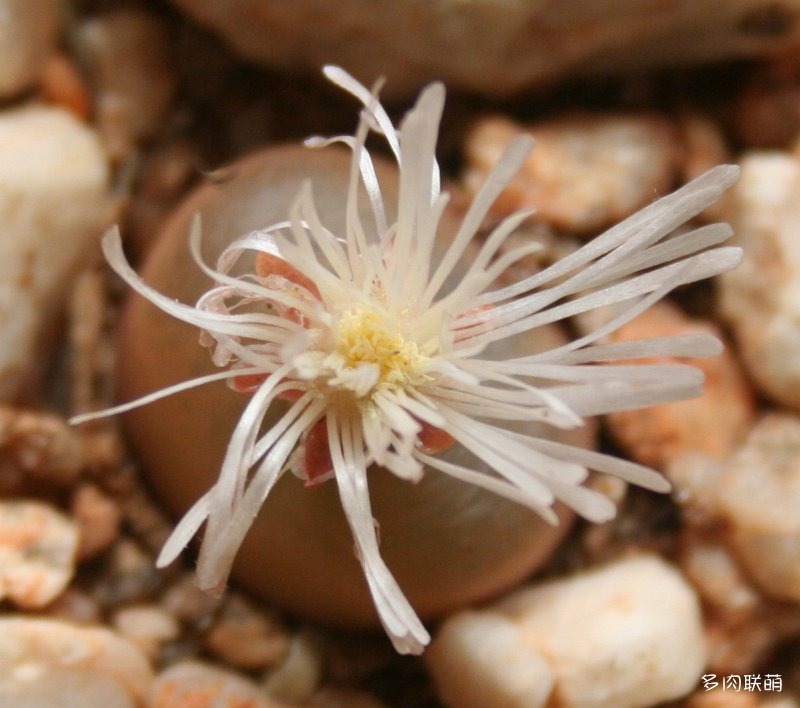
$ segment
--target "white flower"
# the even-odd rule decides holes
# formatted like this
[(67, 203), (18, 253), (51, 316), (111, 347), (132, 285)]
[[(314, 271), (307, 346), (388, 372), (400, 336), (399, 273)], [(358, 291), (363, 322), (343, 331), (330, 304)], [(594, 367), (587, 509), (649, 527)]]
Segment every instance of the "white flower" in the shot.
[[(189, 239), (197, 262), (217, 283), (192, 307), (172, 301), (147, 286), (126, 263), (117, 231), (106, 234), (102, 246), (110, 264), (136, 291), (173, 316), (202, 329), (221, 373), (184, 383), (106, 412), (78, 417), (75, 422), (125, 410), (194, 385), (224, 378), (253, 395), (233, 432), (217, 483), (185, 515), (160, 553), (159, 566), (172, 562), (205, 522), (206, 526), (196, 572), (203, 589), (222, 591), (235, 554), (271, 487), (289, 469), (312, 485), (334, 477), (379, 617), (399, 652), (420, 653), (430, 638), (380, 556), (367, 485), (368, 468), (374, 463), (413, 483), (426, 467), (485, 488), (529, 507), (554, 524), (553, 502), (558, 499), (592, 521), (605, 521), (616, 513), (607, 497), (582, 485), (591, 468), (663, 492), (670, 486), (658, 473), (634, 463), (511, 430), (509, 421), (541, 421), (563, 429), (581, 425), (583, 417), (695, 396), (701, 392), (702, 373), (684, 364), (613, 364), (608, 362), (655, 356), (699, 356), (719, 353), (719, 341), (702, 334), (609, 344), (602, 339), (677, 286), (728, 271), (740, 261), (740, 249), (716, 247), (731, 234), (728, 225), (716, 224), (673, 236), (675, 230), (715, 201), (737, 177), (737, 167), (718, 167), (624, 221), (559, 262), (510, 286), (494, 285), (507, 268), (538, 247), (534, 244), (497, 255), (505, 239), (529, 216), (529, 211), (511, 215), (489, 234), (472, 260), (465, 255), (489, 208), (528, 155), (532, 140), (523, 136), (509, 147), (467, 210), (457, 234), (449, 242), (437, 244), (437, 226), (449, 197), (440, 188), (435, 148), (445, 94), (442, 84), (428, 85), (397, 131), (375, 96), (339, 68), (326, 67), (325, 75), (364, 104), (356, 136), (334, 138), (352, 149), (346, 233), (332, 234), (316, 209), (310, 183), (302, 189), (286, 221), (238, 238), (221, 256), (214, 271), (199, 260), (199, 222)], [(590, 334), (548, 351), (514, 358), (499, 358), (488, 345), (595, 308), (617, 305), (613, 318)], [(400, 176), (396, 223), (387, 222), (381, 190), (365, 142), (369, 131), (383, 135), (395, 156)], [(244, 278), (227, 274), (242, 252), (258, 251), (257, 273)], [(453, 464), (436, 455), (454, 442), (470, 451), (475, 468)], [(267, 410), (278, 398), (291, 401), (282, 418), (270, 430), (260, 430)], [(361, 222), (357, 201), (363, 184), (374, 212), (374, 227)], [(463, 269), (455, 286), (448, 278), (456, 267)], [(311, 139), (311, 147), (333, 141)]]

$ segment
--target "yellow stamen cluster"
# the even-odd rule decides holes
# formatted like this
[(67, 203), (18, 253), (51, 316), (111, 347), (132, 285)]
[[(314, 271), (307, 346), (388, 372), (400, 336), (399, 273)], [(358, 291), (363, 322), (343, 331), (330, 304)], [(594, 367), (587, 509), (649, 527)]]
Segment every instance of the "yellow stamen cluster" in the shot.
[(376, 365), (379, 369), (378, 384), (392, 388), (418, 384), (424, 378), (423, 369), (428, 358), (420, 353), (416, 342), (408, 340), (401, 330), (400, 324), (389, 315), (370, 308), (359, 308), (345, 311), (340, 318), (336, 334), (336, 350), (344, 359), (346, 368), (355, 368), (365, 364)]

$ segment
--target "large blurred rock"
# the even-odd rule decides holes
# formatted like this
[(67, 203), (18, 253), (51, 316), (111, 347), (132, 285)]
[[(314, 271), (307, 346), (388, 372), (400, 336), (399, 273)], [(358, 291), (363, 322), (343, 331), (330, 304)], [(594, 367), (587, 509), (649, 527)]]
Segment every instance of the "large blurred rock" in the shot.
[(384, 74), (389, 78), (385, 94), (408, 94), (424, 82), (438, 77), (452, 86), (499, 96), (533, 85), (550, 84), (569, 75), (637, 71), (650, 67), (705, 62), (736, 56), (751, 56), (775, 53), (800, 42), (800, 0), (618, 0), (612, 3), (587, 0), (388, 0), (342, 0), (333, 4), (325, 0), (297, 0), (290, 2), (256, 0), (172, 0), (195, 18), (222, 34), (244, 57), (285, 69), (317, 72), (322, 63), (339, 63), (367, 83)]
[(0, 115), (0, 401), (14, 397), (42, 357), (38, 346), (47, 322), (63, 305), (67, 283), (81, 259), (97, 241), (109, 206), (109, 172), (105, 154), (95, 133), (61, 108), (30, 105), (4, 111)]

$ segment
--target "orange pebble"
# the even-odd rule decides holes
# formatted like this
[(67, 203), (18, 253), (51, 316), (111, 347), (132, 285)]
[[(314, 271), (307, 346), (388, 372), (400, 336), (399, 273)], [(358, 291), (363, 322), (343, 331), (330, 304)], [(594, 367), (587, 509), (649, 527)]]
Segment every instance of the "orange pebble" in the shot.
[(92, 111), (92, 100), (89, 91), (78, 70), (68, 57), (62, 54), (54, 54), (47, 60), (40, 77), (40, 90), (45, 101), (65, 108), (82, 121), (88, 121)]

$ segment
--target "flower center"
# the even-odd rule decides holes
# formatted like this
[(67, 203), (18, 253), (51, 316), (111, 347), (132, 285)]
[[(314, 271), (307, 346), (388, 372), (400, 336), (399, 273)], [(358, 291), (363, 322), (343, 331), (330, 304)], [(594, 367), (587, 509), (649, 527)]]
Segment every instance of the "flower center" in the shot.
[(364, 307), (345, 311), (340, 318), (335, 337), (336, 352), (343, 358), (343, 368), (353, 370), (371, 370), (375, 385), (383, 385), (391, 388), (402, 387), (420, 382), (425, 378), (422, 370), (427, 360), (419, 351), (417, 344), (404, 336), (399, 323), (391, 316), (369, 308)]

